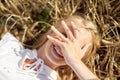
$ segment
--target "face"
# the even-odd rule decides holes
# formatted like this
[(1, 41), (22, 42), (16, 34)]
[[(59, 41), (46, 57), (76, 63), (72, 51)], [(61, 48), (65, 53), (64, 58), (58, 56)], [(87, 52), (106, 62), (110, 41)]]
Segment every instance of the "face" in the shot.
[[(58, 67), (59, 66), (66, 65), (64, 58), (60, 50), (59, 46), (54, 44), (54, 43), (49, 40), (45, 41), (47, 42), (42, 46), (42, 52), (43, 52), (45, 57), (46, 57), (47, 60), (45, 60), (51, 63), (51, 64), (57, 66)], [(80, 21), (78, 20), (74, 20), (68, 19), (70, 20), (66, 20), (66, 23), (72, 32), (71, 25), (71, 23), (69, 22), (73, 21), (74, 23), (80, 31), (79, 32), (80, 39), (78, 44), (81, 43), (83, 45), (90, 42), (92, 38), (91, 39), (91, 34), (83, 27), (79, 25)], [(66, 34), (61, 24), (57, 25), (60, 27), (56, 29), (59, 31), (60, 32), (66, 37)], [(53, 36), (53, 37), (58, 39), (61, 40), (58, 36), (56, 36), (54, 32), (50, 31), (49, 34), (49, 35)]]

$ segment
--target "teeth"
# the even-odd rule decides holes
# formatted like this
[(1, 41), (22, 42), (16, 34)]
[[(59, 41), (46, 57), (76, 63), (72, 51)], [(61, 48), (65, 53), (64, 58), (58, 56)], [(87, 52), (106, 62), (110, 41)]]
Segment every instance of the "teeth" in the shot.
[(63, 56), (60, 51), (61, 50), (58, 50), (56, 46), (54, 47), (57, 53), (61, 56)]

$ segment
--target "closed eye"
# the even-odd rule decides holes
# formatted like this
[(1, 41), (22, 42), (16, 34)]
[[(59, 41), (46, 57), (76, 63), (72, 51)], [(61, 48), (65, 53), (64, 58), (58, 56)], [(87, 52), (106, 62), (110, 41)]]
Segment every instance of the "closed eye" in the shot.
[(66, 37), (67, 39), (67, 35), (65, 33), (61, 33)]

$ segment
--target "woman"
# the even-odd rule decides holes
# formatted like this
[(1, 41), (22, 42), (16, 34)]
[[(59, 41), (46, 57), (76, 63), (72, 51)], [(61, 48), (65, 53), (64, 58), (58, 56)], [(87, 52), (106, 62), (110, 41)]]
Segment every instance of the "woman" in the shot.
[(95, 51), (97, 47), (98, 44), (99, 46), (99, 39), (96, 27), (93, 23), (78, 16), (71, 16), (69, 17), (63, 21), (59, 22), (55, 26), (52, 26), (50, 30), (43, 36), (44, 38), (41, 37), (39, 41), (40, 42), (35, 44), (38, 45), (34, 47), (34, 50), (26, 49), (22, 46), (20, 42), (13, 37), (10, 33), (7, 33), (2, 39), (0, 43), (0, 47), (1, 53), (0, 58), (1, 56), (0, 63), (1, 61), (0, 68), (0, 80), (8, 80), (6, 79), (13, 80), (56, 80), (57, 78), (57, 74), (55, 71), (58, 67), (66, 65), (70, 66), (72, 69), (77, 75), (81, 80), (99, 80), (85, 65), (83, 62), (84, 61), (88, 58), (88, 56), (92, 55)]

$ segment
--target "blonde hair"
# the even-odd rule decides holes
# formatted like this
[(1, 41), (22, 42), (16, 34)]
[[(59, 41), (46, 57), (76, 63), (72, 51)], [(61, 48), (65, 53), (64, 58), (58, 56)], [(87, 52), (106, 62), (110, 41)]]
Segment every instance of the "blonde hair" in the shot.
[[(100, 39), (99, 36), (97, 28), (97, 26), (92, 22), (91, 21), (77, 15), (73, 15), (71, 16), (70, 16), (67, 18), (65, 20), (66, 23), (70, 21), (68, 20), (75, 22), (73, 21), (77, 20), (84, 25), (87, 30), (91, 33), (92, 39), (92, 45), (93, 43), (92, 47), (89, 48), (82, 59), (82, 61), (84, 61), (85, 62), (89, 57), (95, 53), (97, 48), (98, 48)], [(57, 70), (59, 74), (59, 78), (61, 78), (61, 80), (70, 80), (74, 77), (74, 74), (73, 75), (74, 72), (69, 68), (71, 67), (69, 67), (65, 65), (66, 66), (62, 66), (58, 68), (57, 69)], [(39, 38), (41, 39), (37, 40), (40, 42), (36, 43), (37, 45), (33, 47), (37, 49), (38, 49), (47, 41), (47, 37), (45, 36), (50, 32), (46, 33)], [(60, 22), (59, 22), (55, 24), (55, 27), (57, 28), (61, 27), (59, 26), (60, 24)], [(70, 77), (70, 75), (72, 75), (73, 77)], [(67, 77), (68, 75), (69, 77)], [(63, 79), (64, 78), (66, 79)]]

